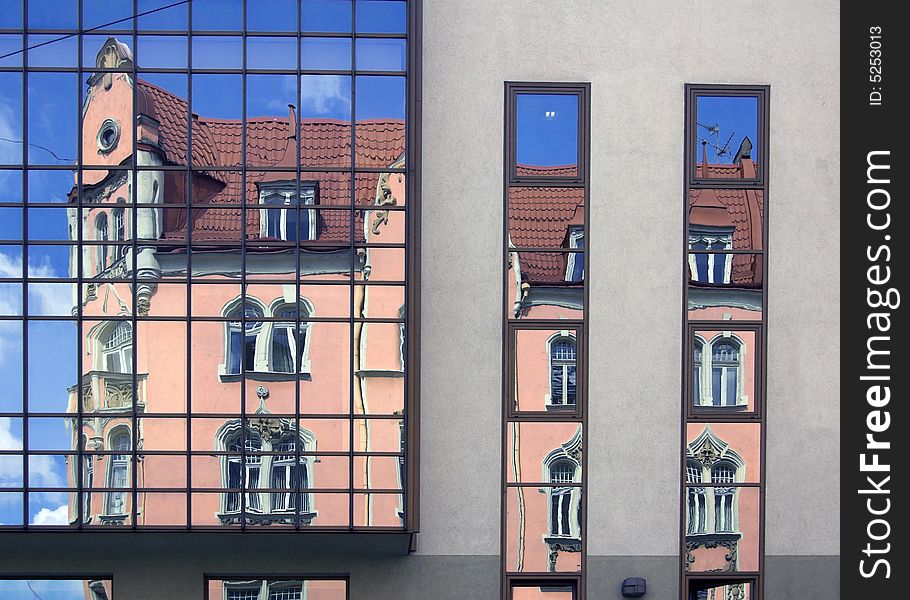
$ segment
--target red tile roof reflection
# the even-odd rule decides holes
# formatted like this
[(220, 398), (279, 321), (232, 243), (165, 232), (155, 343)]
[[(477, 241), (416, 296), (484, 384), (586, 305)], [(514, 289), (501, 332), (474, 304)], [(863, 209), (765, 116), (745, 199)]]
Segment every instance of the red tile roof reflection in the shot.
[[(761, 189), (733, 189), (711, 188), (709, 189), (692, 189), (689, 193), (689, 206), (707, 206), (719, 204), (726, 208), (729, 225), (733, 227), (732, 244), (734, 250), (761, 250), (763, 246), (764, 197)], [(733, 284), (745, 287), (760, 286), (762, 269), (760, 256), (743, 254), (733, 256), (731, 279)], [(709, 164), (699, 163), (697, 166), (700, 172), (707, 168), (708, 178), (742, 178), (744, 167), (740, 164)], [(690, 225), (698, 225), (691, 218)], [(755, 168), (749, 163), (749, 169)]]
[(569, 165), (542, 166), (523, 164), (516, 164), (516, 175), (526, 177), (578, 177), (578, 166), (573, 164)]
[[(509, 187), (508, 212), (510, 242), (517, 248), (544, 248), (563, 249), (568, 247), (567, 235), (570, 225), (583, 226), (584, 189), (567, 187)], [(557, 253), (541, 253), (521, 252), (520, 257), (520, 267), (523, 281), (531, 283), (565, 284), (566, 266), (566, 255)], [(554, 171), (562, 168), (555, 166)]]
[[(192, 161), (194, 167), (202, 167), (204, 176), (218, 183), (213, 187), (194, 180), (194, 203), (212, 204), (214, 208), (194, 211), (193, 240), (223, 239), (240, 233), (241, 209), (215, 210), (214, 205), (238, 205), (244, 197), (249, 204), (258, 204), (258, 185), (267, 172), (247, 171), (244, 191), (240, 170), (226, 171), (215, 168), (239, 169), (242, 161), (242, 123), (238, 120), (208, 118), (192, 114)], [(330, 119), (302, 120), (299, 125), (301, 138), (300, 167), (351, 167), (352, 123)], [(159, 145), (168, 164), (187, 165), (187, 101), (142, 79), (137, 84), (145, 94), (159, 124)], [(403, 156), (405, 141), (405, 126), (402, 120), (371, 119), (356, 122), (356, 163), (358, 167), (387, 168)], [(274, 167), (280, 163), (288, 147), (288, 117), (254, 117), (247, 120), (247, 165), (254, 167)], [(318, 206), (349, 206), (352, 200), (350, 192), (350, 173), (334, 172), (305, 173), (301, 173), (301, 180), (319, 182)], [(349, 211), (318, 211), (317, 237), (319, 241), (347, 241), (350, 237)], [(356, 173), (353, 200), (358, 205), (372, 205), (379, 173)], [(246, 210), (247, 238), (259, 238), (259, 210), (255, 208)], [(165, 232), (165, 239), (186, 239), (185, 217), (182, 224), (171, 225)], [(185, 193), (179, 184), (165, 194), (166, 203), (185, 204)], [(362, 239), (362, 214), (357, 213), (354, 234)], [(197, 191), (197, 186), (207, 187), (206, 191)]]

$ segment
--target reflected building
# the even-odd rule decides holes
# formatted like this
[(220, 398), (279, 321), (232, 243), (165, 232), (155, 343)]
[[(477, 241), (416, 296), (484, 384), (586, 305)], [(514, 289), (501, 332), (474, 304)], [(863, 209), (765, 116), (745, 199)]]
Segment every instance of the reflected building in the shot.
[[(404, 165), (404, 121), (392, 119), (356, 122), (356, 163), (374, 165), (374, 172), (312, 171), (352, 153), (352, 123), (335, 120), (300, 120), (291, 104), (286, 118), (210, 119), (190, 112), (186, 99), (124, 71), (132, 70), (131, 49), (112, 36), (97, 55), (97, 73), (88, 78), (82, 113), (82, 155), (95, 169), (82, 171), (70, 195), (69, 228), (72, 236), (71, 275), (84, 281), (73, 288), (81, 316), (82, 377), (70, 390), (67, 412), (72, 414), (72, 447), (84, 453), (70, 460), (71, 485), (85, 490), (72, 496), (70, 520), (90, 525), (175, 526), (226, 526), (403, 527), (403, 417), (405, 406), (404, 250), (406, 193), (403, 172)], [(243, 159), (240, 139), (246, 139), (245, 161), (255, 160), (264, 170), (231, 170)], [(190, 512), (187, 508), (186, 487), (193, 491)], [(208, 169), (186, 171), (188, 161)]]

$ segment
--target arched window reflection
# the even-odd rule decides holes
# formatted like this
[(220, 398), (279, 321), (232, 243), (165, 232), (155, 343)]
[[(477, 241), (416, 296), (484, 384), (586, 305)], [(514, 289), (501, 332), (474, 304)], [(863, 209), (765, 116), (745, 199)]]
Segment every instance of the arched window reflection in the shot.
[(299, 372), (304, 364), (305, 351), (307, 340), (308, 325), (306, 321), (307, 313), (291, 305), (280, 306), (274, 313), (274, 316), (281, 320), (274, 323), (272, 327), (271, 354), (270, 370), (275, 372), (288, 373)]
[(250, 371), (254, 370), (256, 351), (256, 344), (257, 336), (262, 326), (262, 322), (258, 320), (263, 317), (262, 310), (252, 304), (248, 303), (243, 309), (243, 320), (241, 316), (241, 309), (238, 305), (229, 315), (230, 320), (227, 325), (226, 373), (231, 374), (241, 374), (241, 364), (244, 369)]
[(133, 326), (129, 321), (119, 321), (108, 329), (107, 335), (102, 341), (102, 368), (106, 371), (117, 373), (132, 373)]
[(740, 367), (739, 344), (732, 340), (724, 339), (713, 343), (711, 359), (712, 363), (712, 402), (714, 406), (733, 406), (737, 405), (738, 389), (738, 378)]
[(102, 272), (107, 268), (108, 260), (108, 247), (105, 242), (109, 241), (108, 219), (106, 213), (100, 213), (95, 220), (95, 238), (99, 243), (96, 247), (96, 262), (97, 274)]
[[(111, 437), (111, 450), (119, 453), (110, 455), (109, 461), (107, 488), (131, 488), (130, 473), (130, 460), (131, 440), (129, 432), (124, 430), (119, 430)], [(106, 511), (107, 515), (121, 515), (126, 514), (126, 499), (129, 492), (125, 489), (108, 492)]]
[(551, 371), (550, 382), (550, 405), (576, 405), (576, 373), (577, 369), (576, 360), (576, 345), (575, 340), (569, 337), (560, 337), (550, 342), (550, 367)]

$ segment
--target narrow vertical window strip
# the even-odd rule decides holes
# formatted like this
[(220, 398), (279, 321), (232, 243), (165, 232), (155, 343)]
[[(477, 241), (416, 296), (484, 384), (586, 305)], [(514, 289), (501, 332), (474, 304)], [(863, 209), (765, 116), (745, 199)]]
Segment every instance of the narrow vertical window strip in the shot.
[[(743, 598), (761, 600), (764, 545), (765, 384), (766, 312), (762, 310), (760, 323), (744, 324), (754, 337), (741, 337), (737, 329), (722, 321), (741, 318), (734, 313), (718, 312), (716, 317), (695, 317), (696, 311), (686, 310), (683, 318), (685, 374), (692, 379), (682, 389), (683, 476), (681, 511), (684, 522), (680, 536), (680, 590), (684, 600)], [(684, 307), (692, 290), (709, 291), (718, 298), (755, 285), (762, 296), (762, 308), (767, 307), (767, 282), (768, 114), (768, 86), (693, 85), (686, 84), (686, 181), (683, 198), (686, 217), (684, 225)], [(710, 164), (695, 142), (698, 128), (715, 121), (700, 116), (699, 101), (704, 96), (718, 101), (754, 99), (759, 153), (747, 135), (731, 164)], [(723, 217), (725, 211), (734, 211), (731, 199), (743, 194), (759, 198), (761, 217), (744, 225)], [(687, 444), (687, 427), (707, 428), (703, 415), (717, 414), (720, 437), (712, 434)], [(746, 443), (755, 443), (759, 453), (751, 455), (749, 482), (758, 483), (758, 489), (742, 486), (746, 465), (734, 449)], [(761, 439), (745, 442), (734, 423), (759, 423)], [(736, 252), (754, 251), (752, 264), (761, 267), (746, 276)], [(716, 578), (711, 571), (751, 573), (744, 581)], [(690, 222), (693, 206), (702, 212)], [(747, 521), (739, 522), (745, 501)]]

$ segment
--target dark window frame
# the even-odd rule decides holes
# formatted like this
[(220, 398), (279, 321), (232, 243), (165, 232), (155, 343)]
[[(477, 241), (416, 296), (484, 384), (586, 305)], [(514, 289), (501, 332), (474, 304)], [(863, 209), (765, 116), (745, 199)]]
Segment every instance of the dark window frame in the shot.
[(572, 594), (572, 600), (581, 600), (583, 597), (583, 580), (581, 575), (576, 575), (560, 573), (550, 577), (543, 578), (536, 576), (506, 575), (506, 589), (505, 600), (512, 600), (512, 590), (516, 588), (529, 587), (547, 587), (551, 588), (570, 587)]
[(724, 585), (743, 583), (749, 584), (752, 589), (749, 597), (744, 598), (744, 600), (758, 600), (758, 575), (751, 576), (747, 573), (719, 574), (711, 574), (690, 577), (686, 580), (684, 589), (681, 595), (684, 600), (698, 600), (697, 592), (699, 587), (706, 586), (714, 587)]
[[(506, 416), (511, 421), (581, 421), (583, 417), (583, 410), (587, 400), (587, 376), (585, 322), (581, 321), (572, 321), (526, 320), (528, 321), (509, 322), (507, 326), (507, 341), (510, 359), (505, 367), (508, 389), (505, 403), (507, 411)], [(519, 410), (514, 401), (516, 390), (515, 385), (517, 372), (518, 344), (518, 333), (522, 331), (547, 331), (558, 332), (564, 330), (574, 334), (576, 350), (576, 401), (574, 405), (564, 405), (559, 408), (551, 408), (538, 411), (530, 410)]]
[[(733, 581), (748, 581), (752, 583), (752, 592), (749, 600), (761, 600), (763, 596), (765, 553), (765, 491), (767, 420), (767, 374), (764, 368), (767, 362), (768, 286), (768, 235), (769, 209), (770, 85), (728, 85), (686, 84), (684, 93), (685, 151), (684, 162), (682, 244), (682, 328), (681, 427), (682, 445), (679, 480), (680, 490), (680, 596), (685, 600), (694, 600), (692, 582)], [(741, 571), (719, 574), (689, 573), (686, 558), (686, 516), (688, 508), (688, 489), (692, 487), (717, 487), (711, 483), (688, 484), (686, 480), (687, 451), (686, 430), (688, 424), (707, 422), (756, 423), (760, 425), (759, 456), (759, 472), (754, 483), (736, 483), (737, 488), (753, 487), (759, 489), (758, 524), (758, 571)], [(761, 311), (760, 318), (716, 321), (691, 319), (689, 311), (690, 274), (689, 269), (689, 205), (690, 191), (700, 189), (736, 189), (761, 191), (763, 195), (762, 242), (760, 249), (734, 250), (729, 253), (761, 256), (762, 261)], [(758, 101), (759, 171), (756, 179), (697, 178), (695, 166), (700, 156), (697, 144), (697, 100), (699, 96), (757, 97)], [(696, 410), (694, 403), (694, 334), (695, 330), (704, 331), (755, 331), (754, 369), (755, 394), (753, 411), (745, 411), (732, 407), (700, 407)]]
[[(530, 83), (506, 82), (506, 104), (508, 117), (506, 123), (506, 149), (507, 183), (514, 185), (578, 186), (585, 185), (588, 179), (588, 163), (590, 127), (590, 86), (586, 84), (572, 84), (548, 82)], [(577, 166), (578, 172), (576, 176), (536, 176), (518, 175), (516, 167), (517, 145), (517, 97), (521, 94), (556, 94), (577, 96), (578, 101), (577, 152)]]
[[(732, 321), (688, 321), (685, 336), (688, 355), (685, 361), (687, 365), (685, 373), (685, 417), (689, 422), (720, 422), (730, 419), (735, 422), (763, 422), (762, 418), (765, 393), (765, 365), (764, 328), (761, 323), (730, 320)], [(746, 361), (754, 361), (754, 383), (753, 406), (751, 410), (743, 406), (698, 406), (694, 394), (694, 353), (696, 332), (752, 332), (755, 337), (755, 347), (750, 349)], [(702, 350), (703, 360), (712, 348), (712, 344), (708, 343)], [(747, 367), (740, 357), (740, 369), (743, 370)], [(702, 363), (703, 379), (706, 375)]]
[[(574, 600), (582, 600), (585, 596), (585, 579), (587, 556), (587, 461), (584, 455), (588, 442), (587, 423), (588, 405), (587, 374), (589, 286), (586, 282), (590, 272), (590, 249), (515, 247), (510, 246), (509, 215), (509, 193), (511, 187), (563, 187), (583, 190), (584, 220), (580, 227), (586, 240), (590, 238), (590, 140), (591, 134), (590, 113), (591, 84), (586, 82), (521, 82), (505, 81), (504, 86), (503, 228), (503, 305), (502, 310), (503, 362), (502, 401), (501, 528), (501, 600), (511, 600), (511, 592), (516, 583), (550, 586), (572, 585)], [(547, 422), (578, 423), (581, 427), (582, 452), (580, 481), (572, 486), (580, 489), (580, 569), (576, 572), (512, 572), (507, 563), (508, 550), (507, 528), (507, 499), (509, 489), (534, 484), (508, 483), (508, 433), (510, 423)], [(518, 177), (515, 172), (516, 97), (520, 93), (542, 94), (553, 93), (575, 94), (579, 98), (578, 144), (578, 177), (550, 177), (546, 178)], [(571, 410), (518, 411), (514, 404), (514, 381), (517, 332), (523, 330), (574, 331), (576, 336), (576, 404)], [(510, 254), (526, 251), (561, 254), (585, 253), (584, 277), (581, 283), (582, 304), (579, 318), (571, 319), (516, 318), (509, 303), (510, 269)]]
[[(723, 188), (757, 188), (765, 187), (767, 183), (769, 148), (769, 95), (770, 87), (766, 85), (691, 84), (686, 84), (686, 150), (687, 156), (685, 164), (686, 181), (689, 186)], [(698, 97), (755, 97), (758, 102), (757, 110), (758, 158), (755, 162), (758, 164), (757, 177), (748, 179), (698, 177), (696, 166), (701, 155), (697, 137), (697, 105)]]

